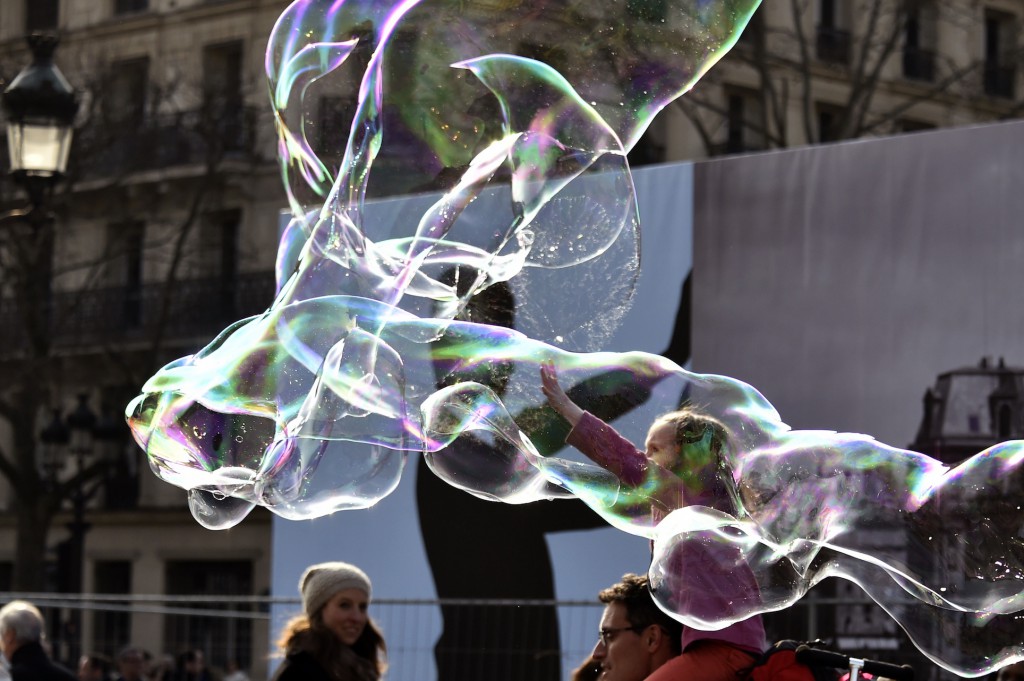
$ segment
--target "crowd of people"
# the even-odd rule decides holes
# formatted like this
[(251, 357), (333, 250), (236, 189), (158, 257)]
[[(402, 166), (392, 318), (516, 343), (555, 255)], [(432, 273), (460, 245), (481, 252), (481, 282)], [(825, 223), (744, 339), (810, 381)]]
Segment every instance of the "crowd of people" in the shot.
[[(368, 614), (372, 589), (369, 577), (357, 567), (341, 561), (310, 566), (300, 579), (303, 613), (287, 623), (278, 644), (282, 659), (273, 681), (380, 681), (386, 669), (386, 647), (383, 635)], [(715, 666), (693, 667), (709, 651), (718, 656), (735, 656), (741, 670), (732, 677), (741, 681), (754, 666), (758, 656), (740, 647), (722, 648), (714, 635), (687, 642), (685, 627), (656, 606), (645, 576), (629, 574), (597, 595), (605, 605), (592, 655), (573, 672), (570, 681), (706, 681), (721, 677)], [(13, 601), (0, 610), (0, 651), (8, 662), (12, 681), (72, 681), (76, 675), (51, 661), (43, 643), (43, 615), (26, 601)], [(147, 681), (153, 678), (187, 681), (213, 681), (215, 677), (205, 668), (200, 651), (186, 651), (176, 661), (168, 656), (155, 661), (138, 647), (122, 649), (114, 662), (102, 655), (84, 655), (79, 662), (78, 681)], [(1024, 681), (1024, 662), (1003, 667), (996, 676), (996, 681)], [(246, 676), (235, 670), (222, 681), (246, 681)]]
[(234, 664), (229, 664), (227, 672), (223, 676), (205, 667), (205, 654), (200, 650), (186, 650), (176, 657), (167, 654), (156, 658), (143, 649), (132, 646), (123, 647), (114, 658), (98, 653), (90, 653), (80, 656), (76, 673), (52, 661), (45, 638), (45, 621), (40, 611), (28, 601), (15, 600), (0, 608), (0, 650), (7, 665), (0, 667), (0, 678), (15, 681), (100, 681), (249, 681), (247, 675)]
[(176, 657), (168, 654), (156, 657), (140, 647), (128, 646), (119, 651), (114, 659), (102, 654), (94, 653), (83, 655), (79, 660), (77, 672), (78, 681), (249, 681), (248, 676), (235, 662), (231, 662), (223, 674), (207, 667), (203, 651), (196, 649), (185, 650)]

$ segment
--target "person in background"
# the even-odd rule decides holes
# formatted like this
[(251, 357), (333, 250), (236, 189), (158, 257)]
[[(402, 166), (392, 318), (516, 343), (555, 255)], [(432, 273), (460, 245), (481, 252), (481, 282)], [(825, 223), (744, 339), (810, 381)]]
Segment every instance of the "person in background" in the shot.
[[(728, 464), (730, 441), (727, 429), (714, 418), (695, 409), (684, 408), (659, 416), (649, 428), (643, 453), (612, 427), (576, 405), (559, 384), (556, 368), (549, 361), (540, 370), (542, 392), (550, 405), (572, 428), (565, 441), (617, 477), (625, 487), (645, 491), (651, 522), (655, 525), (675, 510), (690, 506), (704, 506), (737, 517), (742, 509), (740, 494)], [(736, 548), (696, 537), (677, 542), (667, 557), (663, 590), (675, 611), (706, 620), (726, 619), (738, 612), (757, 611), (761, 595), (754, 575)], [(745, 677), (766, 646), (762, 617), (755, 614), (716, 631), (705, 631), (689, 626), (682, 626), (682, 654), (651, 677), (651, 681), (673, 681), (698, 677), (704, 681), (736, 681)]]
[(176, 668), (175, 658), (171, 655), (167, 654), (163, 654), (153, 660), (149, 667), (149, 672), (146, 678), (150, 681), (172, 681)]
[(182, 653), (179, 657), (178, 669), (175, 677), (177, 681), (212, 681), (214, 677), (205, 665), (205, 655), (203, 651), (196, 649), (190, 649)]
[(10, 664), (10, 675), (13, 681), (74, 681), (75, 677), (69, 670), (52, 662), (43, 647), (44, 620), (39, 610), (29, 602), (17, 600), (9, 603), (0, 609), (0, 651)]
[(248, 676), (244, 671), (240, 669), (238, 662), (234, 660), (230, 660), (227, 664), (227, 673), (224, 677), (223, 681), (250, 681)]
[(299, 584), (304, 613), (292, 619), (286, 626), (278, 642), (279, 650), (286, 657), (274, 677), (274, 681), (379, 681), (386, 668), (386, 648), (383, 636), (369, 617), (368, 608), (372, 592), (370, 580), (357, 566), (342, 562), (329, 562), (311, 566), (303, 573)]
[(118, 654), (117, 659), (118, 676), (117, 681), (143, 681), (144, 658), (142, 650), (133, 646), (124, 647)]
[[(644, 681), (679, 655), (681, 651), (682, 625), (657, 607), (649, 590), (647, 577), (628, 573), (619, 582), (600, 592), (598, 598), (606, 606), (600, 622), (599, 637), (589, 659), (600, 668), (600, 681)], [(579, 678), (599, 678), (589, 676)]]
[(96, 653), (81, 656), (78, 667), (77, 673), (79, 681), (109, 681), (112, 668), (112, 663), (110, 657)]

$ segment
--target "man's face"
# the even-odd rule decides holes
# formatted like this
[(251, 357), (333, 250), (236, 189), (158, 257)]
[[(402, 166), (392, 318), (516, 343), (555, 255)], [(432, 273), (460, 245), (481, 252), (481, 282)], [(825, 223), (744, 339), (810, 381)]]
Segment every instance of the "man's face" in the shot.
[(601, 664), (602, 671), (598, 681), (643, 681), (651, 671), (651, 654), (643, 638), (638, 631), (631, 629), (625, 605), (615, 602), (607, 605), (600, 623), (601, 636), (592, 653), (593, 658)]
[(9, 628), (0, 632), (0, 653), (9, 661), (16, 647), (14, 630)]

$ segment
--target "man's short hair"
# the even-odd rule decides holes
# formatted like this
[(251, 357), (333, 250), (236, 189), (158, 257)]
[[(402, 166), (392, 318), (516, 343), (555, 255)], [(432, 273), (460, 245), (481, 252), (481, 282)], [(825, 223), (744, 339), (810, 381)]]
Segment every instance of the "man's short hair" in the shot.
[(27, 601), (15, 600), (0, 608), (0, 634), (4, 634), (9, 631), (13, 632), (15, 641), (20, 644), (24, 643), (41, 642), (43, 633), (44, 622), (41, 612), (33, 605)]
[(623, 575), (621, 581), (598, 593), (598, 599), (605, 604), (620, 603), (625, 607), (627, 618), (631, 626), (640, 629), (653, 624), (658, 626), (666, 632), (675, 654), (681, 654), (682, 624), (668, 615), (656, 605), (648, 587), (648, 577), (631, 573)]
[(140, 663), (144, 661), (144, 655), (142, 650), (135, 646), (130, 645), (120, 650), (117, 656), (118, 663), (127, 662), (138, 662)]

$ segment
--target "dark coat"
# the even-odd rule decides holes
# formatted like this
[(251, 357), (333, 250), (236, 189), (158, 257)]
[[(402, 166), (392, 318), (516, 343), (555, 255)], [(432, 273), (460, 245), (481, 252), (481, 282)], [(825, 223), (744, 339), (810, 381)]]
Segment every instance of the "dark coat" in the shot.
[(52, 662), (40, 644), (36, 642), (24, 644), (17, 648), (10, 660), (10, 674), (13, 681), (77, 681), (76, 677), (67, 669)]
[(307, 652), (297, 652), (286, 657), (274, 676), (273, 681), (333, 681), (326, 671), (322, 668), (312, 655)]

